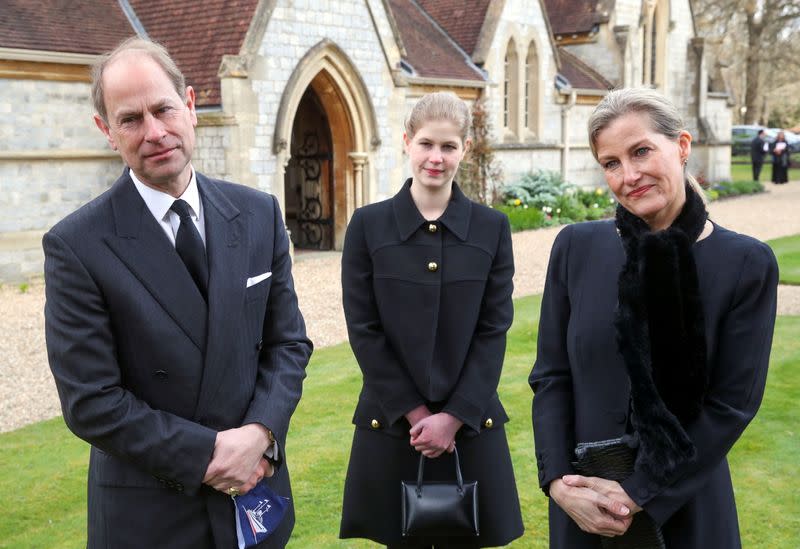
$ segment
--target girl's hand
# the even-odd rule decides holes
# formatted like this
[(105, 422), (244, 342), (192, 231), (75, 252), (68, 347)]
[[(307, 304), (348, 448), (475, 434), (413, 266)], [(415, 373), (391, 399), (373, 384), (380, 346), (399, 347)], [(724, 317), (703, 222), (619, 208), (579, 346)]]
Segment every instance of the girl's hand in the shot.
[(413, 427), (421, 420), (432, 415), (432, 414), (426, 405), (422, 404), (417, 407), (404, 415), (411, 426)]
[(411, 445), (426, 457), (433, 458), (437, 457), (447, 450), (448, 454), (455, 449), (455, 434), (464, 423), (450, 414), (442, 412), (442, 413), (433, 414), (417, 422), (409, 431)]

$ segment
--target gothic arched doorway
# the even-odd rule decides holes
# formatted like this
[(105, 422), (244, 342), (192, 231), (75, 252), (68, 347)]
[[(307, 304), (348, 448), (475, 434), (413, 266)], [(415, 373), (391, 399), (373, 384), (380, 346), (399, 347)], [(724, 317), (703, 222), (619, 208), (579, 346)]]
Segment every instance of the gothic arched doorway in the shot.
[[(347, 224), (354, 209), (368, 202), (373, 193), (374, 175), (370, 162), (371, 152), (380, 146), (375, 114), (365, 85), (354, 65), (339, 47), (327, 38), (308, 51), (298, 64), (287, 83), (278, 110), (272, 145), (278, 165), (274, 189), (282, 202), (288, 227), (292, 232), (292, 240), (298, 248), (329, 249), (341, 250)], [(320, 179), (309, 178), (300, 166), (308, 155), (321, 157)], [(319, 192), (320, 223), (311, 222), (317, 202), (297, 194), (298, 185), (313, 198)], [(310, 132), (319, 134), (319, 149), (314, 153), (305, 145), (305, 135)], [(314, 203), (313, 209), (304, 214), (309, 203)], [(309, 234), (304, 237), (304, 226)]]
[(333, 158), (333, 151), (330, 125), (324, 108), (317, 94), (310, 85), (306, 90), (299, 104), (293, 123), (290, 150), (290, 159), (285, 171), (284, 180), (285, 213), (287, 226), (291, 233), (294, 247), (306, 249), (329, 250), (333, 248), (334, 243)]

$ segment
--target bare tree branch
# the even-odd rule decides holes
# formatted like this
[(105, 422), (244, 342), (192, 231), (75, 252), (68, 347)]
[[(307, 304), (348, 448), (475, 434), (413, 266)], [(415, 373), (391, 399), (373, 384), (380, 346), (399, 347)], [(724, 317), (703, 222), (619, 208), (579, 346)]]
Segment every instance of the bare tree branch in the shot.
[(695, 0), (693, 4), (698, 34), (707, 38), (719, 67), (730, 67), (729, 73), (733, 75), (733, 90), (737, 103), (737, 118), (748, 123), (764, 123), (769, 116), (765, 109), (765, 92), (787, 83), (800, 80), (800, 52), (792, 39), (800, 30), (800, 4), (795, 0)]

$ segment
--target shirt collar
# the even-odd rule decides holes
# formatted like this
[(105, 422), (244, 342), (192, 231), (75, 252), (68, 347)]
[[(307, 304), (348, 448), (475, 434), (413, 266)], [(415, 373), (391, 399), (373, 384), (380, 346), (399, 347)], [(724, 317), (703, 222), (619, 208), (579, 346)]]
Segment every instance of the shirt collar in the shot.
[[(409, 178), (392, 200), (395, 217), (401, 240), (405, 241), (426, 221), (423, 217), (414, 203), (410, 191), (413, 178)], [(453, 182), (450, 200), (446, 209), (438, 221), (462, 241), (466, 240), (468, 234), (471, 208), (471, 202), (463, 193), (455, 182)]]
[[(129, 170), (129, 174), (135, 186), (148, 208), (156, 219), (160, 221), (164, 220), (176, 198), (164, 192), (151, 188), (140, 181), (132, 170)], [(187, 202), (191, 211), (190, 212), (195, 218), (199, 220), (201, 204), (194, 169), (192, 168), (189, 184), (184, 192), (179, 198)]]

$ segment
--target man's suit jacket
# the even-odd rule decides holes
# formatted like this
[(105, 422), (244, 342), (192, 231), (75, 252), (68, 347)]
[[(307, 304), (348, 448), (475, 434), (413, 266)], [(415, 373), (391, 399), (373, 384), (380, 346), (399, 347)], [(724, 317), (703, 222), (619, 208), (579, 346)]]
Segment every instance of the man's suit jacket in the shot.
[[(290, 418), (301, 395), (306, 366), (312, 349), (294, 293), (287, 235), (276, 200), (270, 195), (196, 174), (204, 212), (210, 277), (207, 304), (172, 245), (138, 193), (126, 171), (107, 192), (58, 223), (44, 236), (46, 295), (45, 319), (48, 354), (68, 427), (92, 446), (89, 471), (88, 547), (160, 547), (236, 547), (233, 508), (229, 497), (201, 484), (219, 431), (255, 422), (268, 426), (284, 449)], [(280, 467), (268, 482), (279, 495), (291, 496), (287, 467)], [(295, 516), (292, 510), (266, 546), (283, 546), (291, 531)], [(272, 275), (246, 289), (246, 279), (268, 272)]]
[(767, 141), (757, 136), (751, 141), (750, 148), (751, 161), (754, 163), (763, 163), (764, 153), (764, 145)]

